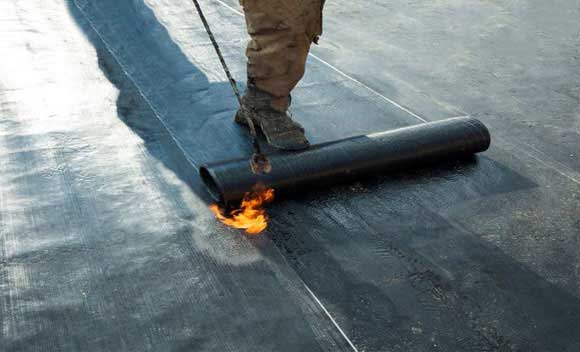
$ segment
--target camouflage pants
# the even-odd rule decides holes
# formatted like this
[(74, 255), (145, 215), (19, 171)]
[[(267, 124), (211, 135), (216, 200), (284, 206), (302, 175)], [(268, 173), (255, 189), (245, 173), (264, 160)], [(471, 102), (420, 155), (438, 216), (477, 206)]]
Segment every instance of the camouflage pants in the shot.
[(286, 111), (290, 103), (290, 93), (304, 75), (307, 56), (312, 43), (317, 41), (322, 32), (322, 9), (324, 0), (239, 0), (245, 12), (247, 28), (251, 38), (246, 51), (248, 62), (248, 77), (255, 85), (259, 89), (268, 93), (274, 97), (271, 104), (274, 109), (281, 111)]

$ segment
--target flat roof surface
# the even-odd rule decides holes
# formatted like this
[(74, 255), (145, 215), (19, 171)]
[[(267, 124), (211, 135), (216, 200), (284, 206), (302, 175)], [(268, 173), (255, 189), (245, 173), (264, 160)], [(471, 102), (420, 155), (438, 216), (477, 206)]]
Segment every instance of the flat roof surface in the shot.
[[(354, 183), (283, 197), (270, 206), (271, 226), (261, 236), (248, 236), (217, 223), (208, 209), (210, 198), (196, 173), (200, 164), (250, 155), (247, 132), (232, 122), (237, 103), (190, 0), (14, 0), (0, 3), (0, 351), (578, 351), (580, 347), (580, 19), (580, 9), (574, 1), (326, 1), (325, 33), (309, 59), (306, 76), (294, 93), (293, 115), (305, 126), (311, 142), (318, 143), (458, 116), (474, 116), (489, 126), (493, 137), (492, 149), (469, 162), (450, 162), (440, 166), (379, 174)], [(238, 83), (245, 82), (245, 23), (236, 0), (209, 0), (201, 3)]]

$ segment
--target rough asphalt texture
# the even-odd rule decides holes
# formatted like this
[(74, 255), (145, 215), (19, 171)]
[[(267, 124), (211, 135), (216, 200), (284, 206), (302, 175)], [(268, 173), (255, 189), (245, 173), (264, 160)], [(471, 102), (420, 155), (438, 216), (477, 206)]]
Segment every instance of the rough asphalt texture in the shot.
[[(491, 151), (468, 163), (449, 163), (440, 167), (379, 175), (353, 184), (312, 191), (279, 200), (271, 209), (272, 227), (261, 237), (246, 237), (215, 222), (207, 208), (208, 196), (197, 176), (197, 167), (204, 162), (248, 155), (251, 150), (244, 130), (231, 122), (237, 107), (205, 32), (188, 0), (13, 0), (0, 3), (0, 351), (580, 351), (580, 51), (580, 8), (576, 1), (399, 1), (327, 1), (324, 38), (310, 59), (307, 76), (295, 93), (294, 113), (315, 143), (455, 116), (472, 115), (487, 123), (495, 138)], [(237, 80), (243, 83), (245, 30), (236, 0), (208, 0), (203, 4)]]

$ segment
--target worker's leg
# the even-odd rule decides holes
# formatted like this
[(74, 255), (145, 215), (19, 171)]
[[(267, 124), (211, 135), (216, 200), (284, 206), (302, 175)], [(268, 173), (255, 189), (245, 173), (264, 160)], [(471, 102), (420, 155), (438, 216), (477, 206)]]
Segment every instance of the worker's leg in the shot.
[(247, 27), (251, 38), (247, 48), (248, 66), (248, 76), (258, 88), (274, 96), (273, 107), (278, 110), (285, 111), (289, 104), (289, 94), (304, 74), (306, 60), (311, 44), (321, 33), (321, 13), (322, 7), (321, 0), (241, 0), (246, 16)]
[(322, 0), (240, 0), (245, 12), (248, 31), (251, 37), (246, 53), (248, 58), (248, 77), (255, 84), (257, 88), (274, 96), (273, 108), (285, 112), (290, 102), (289, 97), (290, 93), (304, 74), (307, 56), (312, 42), (316, 41), (322, 30)]
[[(265, 134), (275, 138), (275, 134), (283, 134), (283, 137), (302, 137), (303, 141), (298, 143), (304, 144), (303, 130), (285, 114), (290, 104), (290, 94), (304, 74), (306, 61), (311, 44), (316, 41), (322, 30), (322, 0), (240, 0), (245, 12), (248, 31), (251, 37), (246, 53), (248, 58), (248, 88), (244, 100), (251, 106), (259, 111), (258, 117), (263, 119), (257, 121)], [(237, 122), (243, 122), (242, 116), (238, 115)], [(276, 118), (263, 118), (271, 115), (276, 115)], [(272, 114), (265, 113), (270, 108)]]

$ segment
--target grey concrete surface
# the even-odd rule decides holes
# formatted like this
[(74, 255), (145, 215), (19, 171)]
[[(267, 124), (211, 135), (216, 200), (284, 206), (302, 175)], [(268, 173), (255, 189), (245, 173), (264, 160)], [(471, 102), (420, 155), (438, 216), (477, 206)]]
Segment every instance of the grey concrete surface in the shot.
[[(577, 351), (580, 347), (580, 162), (579, 52), (580, 8), (574, 1), (368, 1), (357, 3), (327, 0), (325, 35), (309, 61), (307, 76), (296, 91), (293, 111), (315, 143), (469, 113), (488, 124), (495, 138), (491, 151), (469, 162), (451, 162), (439, 167), (377, 175), (359, 182), (279, 199), (270, 209), (272, 225), (261, 237), (248, 237), (215, 222), (207, 208), (209, 199), (197, 175), (197, 167), (204, 162), (242, 156), (251, 152), (245, 132), (230, 121), (237, 107), (204, 31), (188, 0), (75, 0), (0, 1), (0, 325), (0, 351)], [(203, 2), (237, 80), (243, 82), (245, 29), (235, 0)]]

